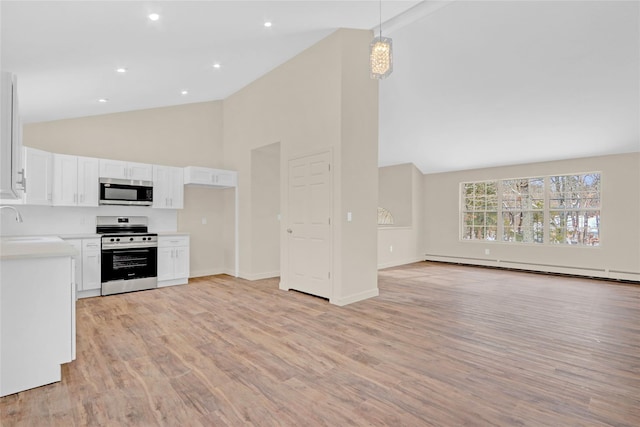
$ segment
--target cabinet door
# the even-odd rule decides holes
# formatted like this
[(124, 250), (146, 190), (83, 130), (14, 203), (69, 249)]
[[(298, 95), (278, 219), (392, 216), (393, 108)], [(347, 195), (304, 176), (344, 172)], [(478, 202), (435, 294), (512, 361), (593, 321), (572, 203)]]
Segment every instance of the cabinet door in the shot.
[(184, 206), (184, 174), (182, 168), (174, 167), (170, 167), (170, 204), (173, 209), (182, 209)]
[(74, 276), (75, 282), (75, 286), (77, 291), (82, 291), (82, 265), (83, 261), (82, 256), (82, 241), (78, 239), (73, 239), (71, 240), (65, 240), (65, 242), (72, 246), (76, 249), (77, 253), (72, 257), (75, 262)]
[(157, 280), (160, 281), (166, 280), (170, 280), (174, 278), (174, 248), (170, 247), (159, 247), (157, 253)]
[(0, 199), (19, 199), (23, 196), (24, 182), (21, 175), (24, 173), (22, 157), (23, 155), (22, 144), (21, 126), (19, 115), (17, 92), (17, 83), (16, 76), (8, 72), (0, 72)]
[(184, 247), (176, 247), (174, 250), (174, 278), (188, 278), (190, 270), (189, 267), (189, 247), (188, 246)]
[(154, 201), (153, 208), (183, 209), (184, 179), (183, 168), (164, 166), (153, 165), (153, 172)]
[(216, 176), (215, 180), (215, 184), (219, 186), (226, 187), (235, 187), (237, 184), (237, 176), (236, 172), (230, 171), (216, 171), (215, 176)]
[(78, 206), (98, 206), (99, 190), (99, 159), (86, 157), (77, 157), (78, 171), (77, 175), (78, 187)]
[(138, 163), (128, 162), (127, 165), (127, 179), (137, 180), (152, 181), (153, 177), (153, 168), (151, 164)]
[(53, 205), (60, 206), (73, 206), (77, 205), (77, 156), (58, 154), (53, 154)]
[(25, 174), (27, 182), (25, 197), (25, 204), (36, 205), (49, 205), (52, 203), (53, 157), (52, 153), (27, 147), (24, 148), (25, 168)]
[(170, 168), (165, 166), (155, 165), (153, 167), (153, 208), (170, 208), (168, 201), (169, 174)]
[(97, 249), (92, 249), (91, 244), (87, 245), (86, 241), (83, 242), (82, 278), (82, 291), (101, 289), (101, 254), (99, 240), (97, 239), (91, 239), (93, 240), (97, 240), (98, 244)]
[(99, 177), (110, 178), (123, 179), (127, 179), (127, 163), (122, 161), (113, 160), (105, 159), (99, 159)]

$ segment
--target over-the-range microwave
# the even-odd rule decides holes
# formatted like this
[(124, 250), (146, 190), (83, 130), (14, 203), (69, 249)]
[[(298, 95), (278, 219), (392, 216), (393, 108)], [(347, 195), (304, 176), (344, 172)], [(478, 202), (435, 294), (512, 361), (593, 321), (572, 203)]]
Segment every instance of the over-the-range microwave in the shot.
[(118, 179), (110, 178), (100, 178), (99, 183), (99, 205), (126, 205), (149, 206), (153, 205), (153, 184), (151, 181)]

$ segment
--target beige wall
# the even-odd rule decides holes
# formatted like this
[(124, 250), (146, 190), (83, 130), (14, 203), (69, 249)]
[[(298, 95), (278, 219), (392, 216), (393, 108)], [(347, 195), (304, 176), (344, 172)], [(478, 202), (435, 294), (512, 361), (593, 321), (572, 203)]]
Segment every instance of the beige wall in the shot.
[[(259, 277), (267, 272), (262, 271), (254, 254), (263, 253), (273, 247), (273, 242), (258, 239), (257, 224), (252, 216), (252, 178), (251, 155), (252, 150), (279, 142), (282, 221), (280, 229), (282, 283), (286, 286), (288, 265), (285, 229), (286, 220), (288, 160), (297, 156), (329, 149), (333, 157), (333, 264), (334, 302), (343, 303), (353, 298), (370, 296), (377, 292), (376, 257), (377, 144), (377, 83), (368, 78), (367, 57), (371, 33), (367, 31), (339, 30), (320, 42), (225, 100), (224, 105), (224, 136), (225, 166), (239, 171), (240, 271), (243, 278)], [(346, 210), (353, 212), (354, 222), (346, 223)]]
[[(635, 280), (640, 280), (640, 188), (640, 153), (625, 154), (481, 169), (428, 175), (424, 175), (424, 205), (426, 212), (423, 235), (425, 251), (430, 259), (455, 260), (508, 267), (525, 268), (554, 272), (572, 273)], [(601, 243), (600, 247), (585, 247), (525, 244), (517, 245), (497, 242), (463, 241), (459, 240), (459, 186), (461, 182), (495, 179), (589, 172), (600, 171), (602, 180)], [(485, 254), (485, 249), (489, 249), (490, 254)]]
[(23, 143), (27, 146), (57, 153), (175, 166), (196, 166), (223, 167), (222, 120), (222, 101), (214, 101), (151, 109), (30, 124), (24, 125), (23, 136)]
[(259, 242), (262, 244), (253, 244), (251, 255), (254, 277), (275, 277), (280, 275), (280, 223), (279, 219), (281, 198), (280, 193), (280, 142), (266, 146), (251, 151), (251, 214), (252, 218), (251, 225), (252, 234), (254, 242)]
[(415, 168), (412, 164), (401, 164), (392, 166), (380, 167), (378, 172), (379, 176), (378, 206), (387, 209), (392, 215), (394, 219), (394, 226), (401, 227), (412, 226), (413, 188), (412, 181), (412, 173)]
[(424, 260), (424, 252), (422, 235), (424, 226), (423, 197), (423, 174), (412, 164), (397, 165), (379, 168), (379, 205), (390, 210), (394, 216), (398, 215), (399, 219), (393, 226), (378, 226), (378, 268), (384, 268)]
[[(56, 153), (141, 162), (182, 167), (191, 165), (221, 168), (223, 163), (222, 122), (222, 101), (214, 101), (104, 115), (30, 124), (24, 126), (24, 145)], [(219, 273), (225, 271), (233, 272), (233, 259), (233, 251), (225, 251), (226, 228), (233, 227), (233, 201), (226, 204), (224, 196), (225, 191), (192, 187), (185, 187), (184, 209), (178, 211), (177, 226), (179, 231), (191, 233), (191, 276)], [(231, 214), (225, 213), (224, 209), (231, 210)], [(204, 217), (208, 224), (201, 224)], [(129, 212), (136, 213), (133, 207)], [(58, 210), (71, 208), (53, 208)]]

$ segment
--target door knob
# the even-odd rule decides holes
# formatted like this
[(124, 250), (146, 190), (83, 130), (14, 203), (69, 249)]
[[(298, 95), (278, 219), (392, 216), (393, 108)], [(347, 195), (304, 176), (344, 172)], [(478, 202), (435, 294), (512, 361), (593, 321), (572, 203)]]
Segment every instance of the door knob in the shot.
[(293, 230), (289, 228), (285, 231), (287, 231), (287, 233), (292, 234), (293, 232)]

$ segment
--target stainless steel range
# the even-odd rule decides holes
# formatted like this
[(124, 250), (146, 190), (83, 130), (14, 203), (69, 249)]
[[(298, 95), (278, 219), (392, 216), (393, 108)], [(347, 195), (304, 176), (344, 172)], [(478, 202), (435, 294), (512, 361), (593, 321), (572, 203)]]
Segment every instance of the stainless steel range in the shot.
[(157, 234), (148, 232), (148, 218), (137, 216), (124, 217), (112, 216), (98, 216), (97, 221), (97, 233), (102, 234), (101, 269), (101, 295), (106, 295), (157, 288)]

